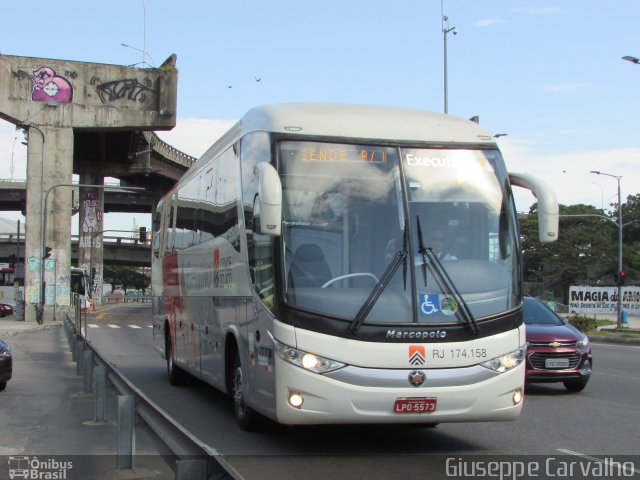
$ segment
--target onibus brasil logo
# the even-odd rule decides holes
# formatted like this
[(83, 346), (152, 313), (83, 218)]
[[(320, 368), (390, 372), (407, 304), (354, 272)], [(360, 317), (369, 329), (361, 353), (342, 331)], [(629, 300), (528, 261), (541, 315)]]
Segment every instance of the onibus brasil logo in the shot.
[(18, 478), (44, 480), (63, 480), (67, 479), (67, 472), (73, 468), (72, 462), (68, 461), (61, 461), (49, 458), (45, 459), (38, 459), (38, 457), (20, 456), (9, 456), (8, 460), (9, 474), (9, 478), (13, 480)]

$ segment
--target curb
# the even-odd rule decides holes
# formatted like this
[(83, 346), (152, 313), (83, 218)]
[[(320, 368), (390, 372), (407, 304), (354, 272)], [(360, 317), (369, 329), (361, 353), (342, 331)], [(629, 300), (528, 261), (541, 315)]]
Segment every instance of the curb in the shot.
[(594, 335), (594, 336), (589, 335), (589, 339), (591, 343), (595, 342), (604, 343), (608, 343), (625, 345), (629, 345), (640, 346), (640, 339), (624, 337), (620, 337), (598, 336)]
[(2, 320), (0, 320), (0, 338), (12, 336), (33, 331), (45, 330), (62, 325), (63, 321), (61, 320), (46, 322), (42, 324), (38, 324), (34, 322), (15, 321), (11, 321), (9, 325), (3, 324)]

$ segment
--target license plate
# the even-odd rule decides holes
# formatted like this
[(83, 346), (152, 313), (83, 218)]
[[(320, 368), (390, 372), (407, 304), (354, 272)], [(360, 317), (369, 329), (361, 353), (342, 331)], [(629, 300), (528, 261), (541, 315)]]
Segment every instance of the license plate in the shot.
[(413, 398), (403, 398), (395, 400), (394, 413), (403, 414), (428, 413), (432, 413), (436, 411), (437, 398), (431, 397), (417, 397)]
[(556, 359), (545, 359), (545, 367), (548, 368), (568, 368), (569, 366), (569, 359), (567, 358), (560, 358)]

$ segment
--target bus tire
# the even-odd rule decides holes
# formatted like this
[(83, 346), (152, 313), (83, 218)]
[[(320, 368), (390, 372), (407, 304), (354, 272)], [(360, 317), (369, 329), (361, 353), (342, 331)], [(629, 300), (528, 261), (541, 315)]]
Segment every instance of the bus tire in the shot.
[(183, 384), (183, 374), (181, 370), (175, 364), (173, 359), (173, 355), (171, 337), (169, 333), (165, 337), (165, 352), (167, 367), (168, 378), (171, 385), (176, 386)]
[(243, 396), (243, 375), (242, 366), (239, 353), (236, 353), (233, 369), (231, 387), (231, 391), (234, 404), (234, 410), (237, 421), (241, 429), (247, 431), (251, 431), (256, 429), (258, 425), (258, 414), (245, 404)]

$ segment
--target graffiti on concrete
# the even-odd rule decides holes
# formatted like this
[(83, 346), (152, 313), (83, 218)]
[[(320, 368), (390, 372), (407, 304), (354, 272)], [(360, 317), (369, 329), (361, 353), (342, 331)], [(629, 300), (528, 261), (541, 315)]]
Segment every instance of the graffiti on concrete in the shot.
[(34, 101), (43, 102), (56, 101), (62, 103), (68, 103), (72, 101), (73, 95), (73, 89), (71, 83), (64, 77), (57, 75), (54, 69), (46, 66), (42, 66), (33, 70), (33, 88), (31, 98)]
[(96, 291), (101, 293), (102, 285), (102, 255), (97, 263), (93, 258), (94, 254), (94, 247), (99, 249), (103, 241), (100, 237), (102, 227), (103, 213), (100, 207), (98, 190), (89, 189), (85, 191), (83, 202), (83, 215), (82, 220), (80, 244), (79, 261), (80, 267), (89, 273), (91, 277), (90, 285), (92, 285), (93, 298), (101, 298), (95, 295)]
[(100, 224), (102, 220), (102, 212), (100, 208), (98, 193), (96, 190), (87, 190), (83, 201), (84, 213), (82, 225), (82, 232), (85, 234), (89, 234), (92, 232), (98, 232), (100, 229)]
[(28, 73), (21, 69), (16, 70), (18, 71), (12, 72), (13, 77), (19, 81), (28, 78)]
[(145, 80), (146, 85), (135, 79), (124, 79), (106, 82), (102, 82), (99, 78), (95, 77), (91, 79), (91, 84), (96, 86), (97, 93), (103, 104), (124, 98), (141, 103), (145, 103), (148, 95), (157, 93), (153, 87), (151, 80), (147, 78)]

